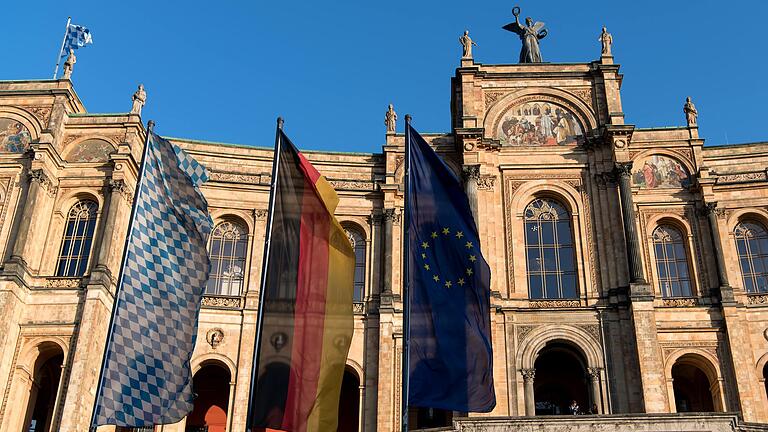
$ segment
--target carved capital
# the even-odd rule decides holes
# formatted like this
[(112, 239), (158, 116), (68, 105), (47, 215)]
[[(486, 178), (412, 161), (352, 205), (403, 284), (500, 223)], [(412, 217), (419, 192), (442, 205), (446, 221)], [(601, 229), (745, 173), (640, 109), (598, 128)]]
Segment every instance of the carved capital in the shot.
[(382, 221), (383, 221), (384, 217), (383, 213), (377, 213), (379, 212), (371, 214), (367, 216), (367, 218), (370, 225), (377, 226), (381, 225)]
[(705, 216), (709, 216), (710, 214), (714, 214), (718, 218), (723, 219), (726, 215), (726, 210), (723, 208), (717, 208), (718, 202), (707, 202), (704, 207), (703, 212)]
[(384, 209), (383, 216), (385, 221), (387, 221), (391, 222), (395, 225), (399, 225), (401, 221), (401, 213), (396, 210), (398, 209), (392, 208), (386, 208), (388, 209)]
[(613, 174), (618, 178), (629, 178), (631, 174), (631, 171), (633, 163), (632, 160), (628, 162), (619, 162), (615, 163), (614, 168)]
[(117, 193), (125, 199), (128, 204), (133, 204), (133, 196), (132, 192), (123, 179), (109, 179), (109, 187), (110, 193)]
[(596, 367), (588, 367), (587, 369), (587, 373), (591, 381), (595, 381), (599, 380), (601, 374), (602, 368)]
[(481, 175), (477, 180), (478, 189), (483, 190), (493, 190), (495, 185), (496, 176), (490, 175)]
[(481, 178), (480, 173), (480, 165), (464, 165), (462, 171), (462, 176), (465, 181), (473, 180), (477, 181)]
[(535, 371), (534, 367), (529, 369), (521, 369), (521, 373), (525, 382), (531, 381), (535, 379)]
[(55, 196), (57, 192), (58, 187), (45, 173), (43, 169), (31, 169), (28, 173), (30, 183), (31, 182), (37, 182), (43, 190), (44, 190), (51, 196)]
[(268, 209), (253, 209), (253, 215), (255, 220), (266, 220), (266, 219), (268, 215)]

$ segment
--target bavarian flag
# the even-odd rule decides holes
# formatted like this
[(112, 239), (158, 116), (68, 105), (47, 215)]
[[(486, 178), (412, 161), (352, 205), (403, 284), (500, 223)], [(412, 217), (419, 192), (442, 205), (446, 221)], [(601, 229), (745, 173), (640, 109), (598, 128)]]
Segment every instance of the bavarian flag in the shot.
[(340, 392), (345, 364), (353, 331), (352, 303), (355, 259), (353, 249), (343, 229), (333, 215), (339, 199), (332, 187), (296, 148), (282, 130), (278, 128), (277, 161), (270, 243), (261, 313), (262, 322), (255, 393), (251, 395), (250, 427), (258, 430), (266, 428), (288, 431), (335, 431), (337, 426)]
[(459, 180), (423, 138), (408, 124), (406, 129), (409, 157), (409, 185), (407, 192), (409, 242), (407, 252), (409, 258), (408, 297), (410, 304), (410, 349), (409, 364), (410, 374), (409, 405), (466, 412), (490, 412), (496, 404), (493, 381), (490, 324), (490, 269), (481, 252), (478, 231), (466, 196)]

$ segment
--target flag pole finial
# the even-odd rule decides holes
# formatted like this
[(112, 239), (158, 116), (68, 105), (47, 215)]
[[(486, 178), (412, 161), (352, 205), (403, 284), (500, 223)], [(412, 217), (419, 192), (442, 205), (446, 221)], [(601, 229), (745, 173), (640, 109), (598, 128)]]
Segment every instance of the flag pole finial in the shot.
[(283, 128), (284, 123), (284, 119), (282, 117), (278, 117), (277, 120), (277, 125), (278, 129), (282, 130)]
[(149, 120), (147, 126), (148, 126), (148, 130), (153, 131), (156, 124), (154, 120)]

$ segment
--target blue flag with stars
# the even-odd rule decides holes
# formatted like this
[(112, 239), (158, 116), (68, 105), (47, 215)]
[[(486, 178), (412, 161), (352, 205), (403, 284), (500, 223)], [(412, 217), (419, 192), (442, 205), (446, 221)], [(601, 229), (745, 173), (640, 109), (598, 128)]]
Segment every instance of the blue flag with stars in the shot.
[(410, 135), (409, 208), (409, 251), (410, 349), (409, 367), (410, 371), (409, 405), (467, 412), (490, 412), (496, 404), (492, 371), (492, 352), (490, 328), (490, 269), (481, 252), (477, 228), (466, 196), (459, 180), (423, 138), (408, 124), (406, 133)]

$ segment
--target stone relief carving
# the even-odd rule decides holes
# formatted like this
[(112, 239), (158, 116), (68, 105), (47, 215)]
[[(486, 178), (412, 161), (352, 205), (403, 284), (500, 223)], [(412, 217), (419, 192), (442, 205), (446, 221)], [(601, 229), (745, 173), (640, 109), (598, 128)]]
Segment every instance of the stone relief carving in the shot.
[(758, 172), (753, 172), (730, 174), (721, 175), (717, 175), (716, 184), (739, 183), (743, 183), (760, 181), (764, 181), (768, 180), (768, 176), (767, 176), (765, 171)]
[(237, 297), (225, 297), (207, 296), (203, 296), (202, 300), (201, 305), (205, 307), (212, 307), (221, 308), (238, 309), (242, 307), (242, 302), (241, 298)]
[(257, 220), (266, 220), (266, 219), (268, 215), (268, 209), (255, 209), (253, 210), (254, 218)]
[(79, 288), (81, 284), (82, 280), (81, 278), (47, 278), (45, 281), (45, 288)]
[(698, 305), (698, 298), (674, 298), (672, 299), (663, 299), (663, 305), (669, 307), (693, 307)]
[(493, 190), (495, 185), (496, 176), (492, 175), (481, 175), (477, 180), (478, 190)]
[(45, 128), (49, 122), (52, 109), (50, 106), (30, 106), (28, 107), (24, 107), (24, 109), (32, 113), (41, 123)]
[(759, 304), (768, 304), (768, 295), (764, 294), (752, 294), (747, 296), (747, 300), (748, 304), (756, 305)]
[(329, 182), (333, 187), (335, 189), (371, 190), (375, 190), (375, 184), (371, 182), (364, 181), (346, 180), (332, 180), (328, 179)]
[(600, 333), (600, 328), (599, 324), (579, 324), (576, 326), (585, 331), (599, 344), (601, 340)]
[(581, 306), (581, 302), (578, 300), (529, 300), (529, 307), (534, 308), (564, 308), (577, 307)]
[(383, 215), (385, 220), (391, 221), (395, 225), (399, 225), (401, 221), (401, 217), (402, 217), (401, 213), (394, 208), (386, 208), (388, 209), (384, 209), (384, 211)]
[(498, 99), (506, 94), (506, 92), (502, 91), (487, 91), (484, 95), (485, 105), (486, 111), (487, 111), (489, 107), (495, 103)]
[(590, 87), (583, 87), (585, 88), (564, 89), (572, 93), (587, 104), (588, 106), (592, 107), (593, 103), (592, 88)]
[(215, 328), (210, 330), (206, 334), (206, 339), (207, 343), (211, 346), (211, 348), (215, 350), (223, 341), (224, 337), (224, 331), (220, 328)]
[(265, 175), (253, 175), (230, 172), (209, 171), (209, 176), (211, 181), (232, 182), (238, 183), (259, 184), (270, 184), (268, 180), (265, 181)]
[(518, 345), (521, 345), (523, 341), (527, 338), (528, 334), (537, 326), (529, 325), (520, 325), (516, 327), (517, 339)]

